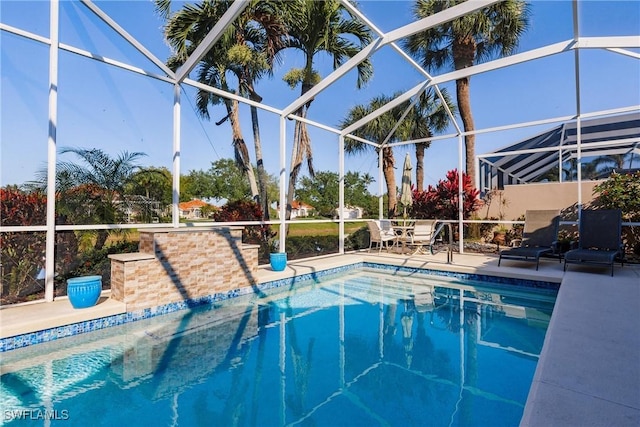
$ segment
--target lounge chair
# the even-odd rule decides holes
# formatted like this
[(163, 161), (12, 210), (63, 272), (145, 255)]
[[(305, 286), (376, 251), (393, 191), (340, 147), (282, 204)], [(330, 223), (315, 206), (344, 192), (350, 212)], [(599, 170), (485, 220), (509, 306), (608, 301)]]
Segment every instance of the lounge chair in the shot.
[(416, 247), (414, 254), (420, 252), (425, 245), (431, 248), (433, 241), (434, 234), (436, 231), (437, 219), (431, 219), (429, 220), (417, 220), (411, 230), (409, 230), (405, 241), (407, 245)]
[(397, 236), (392, 228), (386, 229), (382, 229), (380, 221), (368, 221), (367, 223), (370, 234), (370, 240), (369, 253), (374, 243), (376, 243), (380, 253), (384, 245), (388, 251), (389, 247), (389, 242), (393, 242), (395, 244), (397, 241)]
[[(555, 252), (560, 216), (560, 210), (528, 210), (525, 214), (525, 222), (522, 241), (520, 246), (506, 249), (501, 251), (499, 257), (498, 265), (499, 267), (502, 259), (506, 259), (536, 262), (536, 270), (538, 270), (540, 257), (545, 254), (550, 254)], [(560, 255), (558, 258), (560, 263)]]
[(624, 249), (621, 236), (622, 220), (621, 210), (617, 209), (608, 210), (602, 209), (595, 210), (582, 210), (580, 218), (578, 248), (565, 253), (565, 260), (564, 269), (566, 272), (567, 264), (573, 263), (578, 264), (583, 263), (588, 264), (611, 265), (611, 277), (614, 273), (614, 262), (618, 259), (624, 266)]

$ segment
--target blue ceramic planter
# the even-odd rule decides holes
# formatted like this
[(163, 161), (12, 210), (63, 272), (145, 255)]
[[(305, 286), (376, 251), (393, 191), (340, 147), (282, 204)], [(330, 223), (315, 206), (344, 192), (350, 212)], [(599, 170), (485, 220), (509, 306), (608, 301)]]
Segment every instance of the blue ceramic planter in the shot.
[(91, 307), (95, 305), (100, 297), (102, 285), (102, 277), (97, 275), (95, 276), (87, 276), (72, 278), (67, 280), (67, 295), (73, 307), (77, 309)]
[(282, 271), (285, 269), (287, 261), (287, 254), (285, 253), (271, 253), (270, 256), (270, 263), (272, 270), (277, 271)]

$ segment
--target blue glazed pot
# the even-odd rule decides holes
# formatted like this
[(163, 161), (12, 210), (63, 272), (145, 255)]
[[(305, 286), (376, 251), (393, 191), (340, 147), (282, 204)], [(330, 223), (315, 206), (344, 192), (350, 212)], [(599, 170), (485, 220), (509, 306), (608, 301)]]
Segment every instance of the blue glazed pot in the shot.
[(95, 305), (100, 297), (102, 285), (102, 277), (97, 275), (95, 276), (85, 276), (73, 278), (67, 280), (67, 295), (73, 307), (77, 309), (91, 307)]
[(272, 270), (277, 271), (282, 271), (285, 269), (287, 261), (287, 254), (285, 253), (271, 253), (270, 256), (270, 263)]

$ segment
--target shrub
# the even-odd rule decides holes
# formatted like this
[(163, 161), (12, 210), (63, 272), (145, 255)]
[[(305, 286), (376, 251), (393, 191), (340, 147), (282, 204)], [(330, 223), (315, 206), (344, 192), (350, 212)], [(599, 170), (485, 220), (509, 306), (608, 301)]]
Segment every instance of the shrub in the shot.
[[(256, 202), (243, 200), (239, 200), (230, 202), (225, 205), (213, 215), (215, 221), (220, 222), (258, 221), (262, 221), (262, 209)], [(248, 243), (259, 244), (268, 243), (270, 239), (275, 236), (268, 225), (260, 225), (258, 226), (246, 226), (243, 232), (243, 242)]]
[[(29, 289), (38, 285), (36, 277), (40, 268), (44, 267), (46, 232), (10, 232), (0, 234), (0, 263), (2, 267), (2, 296), (10, 296), (15, 297), (23, 295)], [(40, 192), (26, 193), (14, 187), (0, 188), (0, 218), (3, 226), (18, 226), (41, 225), (46, 224), (46, 196)]]
[(99, 249), (91, 248), (79, 255), (76, 263), (76, 267), (63, 273), (57, 278), (59, 287), (66, 289), (66, 279), (74, 277), (96, 275), (102, 276), (102, 283), (104, 288), (110, 287), (111, 267), (111, 262), (107, 255), (116, 254), (137, 252), (139, 248), (139, 241), (121, 241)]
[[(620, 174), (614, 172), (607, 180), (595, 186), (593, 191), (595, 196), (594, 203), (595, 207), (599, 207), (607, 209), (621, 209), (624, 222), (636, 222), (640, 221), (640, 172)], [(623, 227), (623, 239), (628, 247), (633, 249), (636, 254), (640, 254), (640, 231), (633, 230), (635, 227)]]
[[(459, 191), (458, 187), (459, 177), (458, 171), (455, 169), (448, 172), (444, 180), (440, 180), (436, 186), (429, 185), (427, 190), (420, 192), (413, 189), (413, 202), (410, 213), (413, 218), (420, 219), (430, 218), (458, 220), (458, 209)], [(479, 209), (481, 203), (478, 198), (479, 192), (472, 184), (471, 179), (467, 174), (462, 173), (463, 203), (463, 215), (465, 219), (470, 217), (472, 213)]]

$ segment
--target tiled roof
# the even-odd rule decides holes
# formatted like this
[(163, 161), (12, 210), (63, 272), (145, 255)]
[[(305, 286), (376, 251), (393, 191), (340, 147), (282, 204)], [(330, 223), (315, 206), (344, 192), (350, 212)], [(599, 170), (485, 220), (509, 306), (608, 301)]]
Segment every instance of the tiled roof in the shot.
[(196, 208), (200, 208), (209, 204), (199, 199), (195, 199), (190, 201), (186, 202), (179, 203), (179, 209), (183, 210), (187, 210)]

